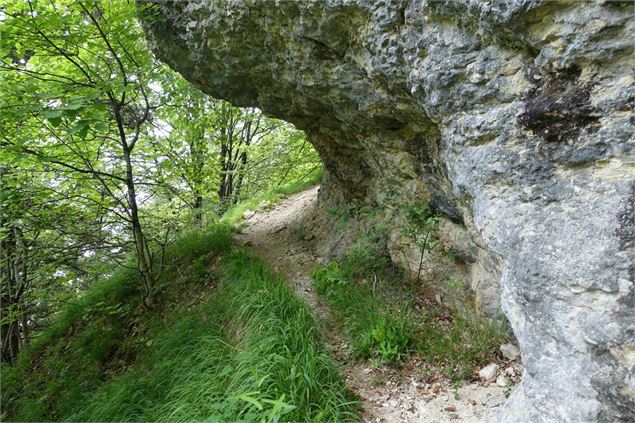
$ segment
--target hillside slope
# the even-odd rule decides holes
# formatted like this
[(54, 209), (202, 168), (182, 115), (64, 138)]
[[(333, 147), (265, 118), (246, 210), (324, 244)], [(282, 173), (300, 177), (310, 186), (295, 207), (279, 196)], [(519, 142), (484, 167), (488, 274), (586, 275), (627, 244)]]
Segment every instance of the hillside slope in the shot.
[(356, 419), (355, 409), (336, 365), (328, 356), (312, 316), (304, 303), (295, 297), (284, 281), (272, 273), (265, 263), (231, 246), (231, 230), (219, 228), (208, 234), (191, 232), (169, 250), (167, 269), (162, 279), (162, 289), (155, 309), (147, 310), (142, 305), (139, 280), (132, 271), (121, 271), (94, 287), (74, 304), (69, 304), (52, 327), (38, 336), (32, 347), (21, 356), (17, 364), (2, 370), (2, 421), (164, 421), (255, 420), (327, 421)]

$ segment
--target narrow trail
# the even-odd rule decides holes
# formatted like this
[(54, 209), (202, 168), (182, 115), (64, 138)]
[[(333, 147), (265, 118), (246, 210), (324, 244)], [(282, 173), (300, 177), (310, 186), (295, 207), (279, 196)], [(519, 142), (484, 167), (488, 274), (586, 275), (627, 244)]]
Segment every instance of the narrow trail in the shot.
[(267, 261), (291, 283), (299, 296), (307, 302), (322, 327), (331, 356), (342, 365), (342, 372), (349, 387), (362, 401), (364, 420), (370, 422), (399, 422), (444, 423), (450, 421), (472, 423), (489, 422), (505, 400), (505, 388), (491, 384), (471, 383), (453, 387), (443, 380), (429, 384), (417, 371), (417, 364), (415, 360), (405, 364), (401, 371), (389, 366), (373, 364), (352, 359), (342, 330), (333, 319), (327, 307), (313, 291), (310, 273), (318, 262), (311, 240), (307, 239), (307, 232), (303, 228), (304, 221), (316, 204), (319, 187), (315, 187), (303, 192), (290, 196), (268, 210), (257, 212), (246, 219), (246, 226), (234, 237), (239, 244), (246, 246), (263, 259)]

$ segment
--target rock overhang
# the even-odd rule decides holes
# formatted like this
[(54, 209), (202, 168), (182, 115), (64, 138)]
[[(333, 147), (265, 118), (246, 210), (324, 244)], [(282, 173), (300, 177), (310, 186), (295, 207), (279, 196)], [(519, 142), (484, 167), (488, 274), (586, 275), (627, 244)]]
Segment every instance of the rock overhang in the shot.
[(632, 366), (627, 358), (635, 342), (629, 329), (635, 322), (628, 305), (633, 291), (633, 242), (624, 241), (624, 234), (632, 234), (635, 169), (632, 111), (635, 92), (632, 70), (634, 24), (628, 5), (611, 2), (593, 4), (528, 1), (458, 2), (366, 1), (281, 2), (192, 0), (183, 2), (155, 1), (155, 19), (145, 17), (148, 37), (159, 57), (207, 93), (240, 105), (256, 106), (305, 130), (324, 161), (326, 170), (322, 202), (382, 202), (385, 190), (395, 190), (404, 198), (427, 200), (461, 229), (470, 258), (469, 283), (486, 294), (482, 306), (499, 297), (521, 346), (528, 374), (501, 414), (501, 421), (612, 421), (633, 419)]

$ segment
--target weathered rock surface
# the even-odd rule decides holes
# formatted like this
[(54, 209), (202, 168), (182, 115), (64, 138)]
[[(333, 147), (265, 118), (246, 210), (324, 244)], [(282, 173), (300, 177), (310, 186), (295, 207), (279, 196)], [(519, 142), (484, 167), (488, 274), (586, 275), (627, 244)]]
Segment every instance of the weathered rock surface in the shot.
[(515, 360), (520, 356), (520, 352), (516, 346), (508, 343), (509, 344), (504, 344), (500, 346), (500, 350), (504, 358), (508, 359), (509, 360)]
[(336, 203), (427, 200), (461, 231), (456, 249), (469, 267), (469, 284), (484, 307), (498, 308), (498, 296), (520, 345), (525, 371), (521, 385), (512, 394), (498, 419), (502, 422), (635, 421), (635, 257), (635, 173), (633, 40), (635, 33), (631, 2), (557, 2), (536, 0), (427, 2), (423, 1), (357, 1), (165, 0), (145, 14), (148, 37), (159, 57), (207, 93), (240, 105), (256, 106), (305, 130), (323, 159), (326, 169), (320, 201)]

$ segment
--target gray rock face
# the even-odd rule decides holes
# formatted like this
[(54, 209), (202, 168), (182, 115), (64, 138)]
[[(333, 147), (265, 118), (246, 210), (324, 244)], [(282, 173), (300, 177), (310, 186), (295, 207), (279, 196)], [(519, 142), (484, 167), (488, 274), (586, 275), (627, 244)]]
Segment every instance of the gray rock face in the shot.
[(498, 419), (502, 422), (635, 421), (635, 257), (635, 141), (633, 136), (635, 91), (633, 44), (635, 33), (631, 2), (558, 2), (534, 0), (453, 1), (449, 2), (333, 0), (323, 1), (200, 0), (164, 1), (144, 14), (149, 41), (159, 57), (207, 93), (240, 105), (256, 106), (305, 130), (323, 159), (326, 170), (321, 197), (324, 203), (379, 202), (400, 199), (426, 200), (470, 238), (458, 250), (470, 268), (470, 283), (487, 307), (497, 307), (498, 298), (518, 340), (526, 370), (521, 385), (512, 394)]

